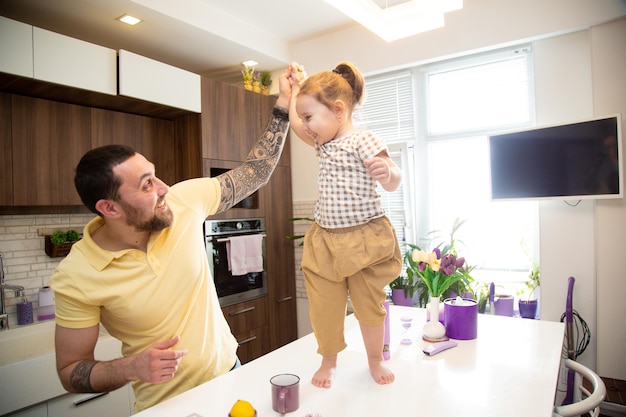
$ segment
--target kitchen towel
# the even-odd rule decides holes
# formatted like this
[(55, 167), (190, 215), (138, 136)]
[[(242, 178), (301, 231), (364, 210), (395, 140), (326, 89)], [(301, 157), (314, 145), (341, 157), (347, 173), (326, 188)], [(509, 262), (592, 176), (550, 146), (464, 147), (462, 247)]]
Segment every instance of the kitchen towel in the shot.
[(232, 236), (227, 243), (227, 250), (229, 265), (229, 269), (234, 276), (244, 275), (253, 272), (259, 272), (263, 271), (263, 264), (262, 243), (264, 236), (261, 234), (252, 234), (254, 235)]

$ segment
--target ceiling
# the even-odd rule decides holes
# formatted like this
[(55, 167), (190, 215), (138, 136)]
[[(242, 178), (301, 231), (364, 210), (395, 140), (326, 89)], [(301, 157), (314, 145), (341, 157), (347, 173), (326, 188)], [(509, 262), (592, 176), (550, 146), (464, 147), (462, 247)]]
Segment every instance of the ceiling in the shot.
[[(229, 82), (239, 80), (240, 62), (251, 58), (259, 63), (258, 69), (273, 71), (282, 68), (290, 61), (289, 46), (291, 42), (307, 39), (333, 32), (356, 24), (323, 0), (175, 0), (0, 0), (0, 15), (45, 29), (114, 49), (123, 49), (200, 74)], [(129, 26), (114, 20), (126, 12), (144, 20), (136, 26)]]

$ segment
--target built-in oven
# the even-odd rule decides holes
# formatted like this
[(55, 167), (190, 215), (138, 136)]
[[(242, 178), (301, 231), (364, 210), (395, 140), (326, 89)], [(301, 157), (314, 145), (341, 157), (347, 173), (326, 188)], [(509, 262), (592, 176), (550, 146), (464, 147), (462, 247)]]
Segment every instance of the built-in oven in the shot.
[[(204, 231), (207, 255), (221, 306), (226, 306), (262, 296), (268, 293), (266, 266), (266, 253), (265, 222), (264, 218), (246, 218), (244, 219), (214, 220), (205, 220)], [(229, 267), (228, 248), (230, 239), (236, 236), (244, 236), (247, 235), (261, 235), (261, 249), (263, 270), (259, 272), (248, 272), (242, 275), (234, 275)]]

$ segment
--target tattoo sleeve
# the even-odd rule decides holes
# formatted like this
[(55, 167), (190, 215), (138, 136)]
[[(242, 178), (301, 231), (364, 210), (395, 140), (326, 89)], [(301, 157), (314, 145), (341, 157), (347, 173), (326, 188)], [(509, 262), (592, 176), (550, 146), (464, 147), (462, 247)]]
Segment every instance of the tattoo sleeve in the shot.
[(243, 164), (217, 177), (221, 188), (221, 197), (218, 212), (227, 210), (267, 183), (277, 164), (281, 155), (289, 126), (287, 110), (274, 106), (271, 118), (266, 129), (247, 157)]
[(73, 370), (70, 377), (70, 384), (77, 392), (88, 393), (95, 392), (91, 386), (90, 379), (91, 371), (98, 361), (90, 360), (84, 360), (79, 362)]

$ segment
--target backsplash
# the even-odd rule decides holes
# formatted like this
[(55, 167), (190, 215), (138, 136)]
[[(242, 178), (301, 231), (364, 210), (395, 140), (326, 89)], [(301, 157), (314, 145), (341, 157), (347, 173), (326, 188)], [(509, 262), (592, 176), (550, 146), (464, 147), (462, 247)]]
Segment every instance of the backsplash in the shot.
[[(65, 230), (72, 228), (81, 233), (85, 224), (95, 216), (87, 212), (86, 214), (58, 214), (36, 215), (6, 215), (0, 216), (0, 253), (3, 259), (5, 276), (5, 283), (24, 286), (26, 299), (33, 302), (36, 317), (39, 288), (49, 285), (50, 278), (55, 268), (63, 258), (50, 258), (45, 254), (43, 232), (49, 233), (55, 230)], [(6, 303), (10, 326), (16, 326), (16, 303), (21, 301), (21, 297), (16, 298), (13, 291), (5, 291)]]
[[(49, 258), (44, 251), (44, 237), (40, 234), (44, 231), (75, 229), (81, 234), (85, 224), (94, 217), (92, 213), (80, 214), (17, 215), (6, 215), (0, 216), (0, 253), (3, 259), (6, 283), (24, 286), (27, 300), (32, 301), (36, 316), (38, 292), (41, 287), (49, 285), (50, 278), (54, 270), (63, 258)], [(307, 298), (303, 277), (300, 267), (302, 256), (302, 248), (295, 242), (296, 294), (298, 298)], [(313, 217), (315, 201), (308, 202), (294, 202), (293, 209), (293, 217)], [(21, 297), (17, 299), (12, 291), (6, 291), (6, 304), (11, 326), (16, 325), (16, 303), (21, 301)], [(294, 224), (294, 234), (304, 234), (311, 223), (297, 220)]]

